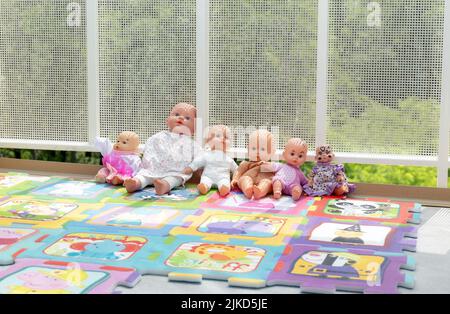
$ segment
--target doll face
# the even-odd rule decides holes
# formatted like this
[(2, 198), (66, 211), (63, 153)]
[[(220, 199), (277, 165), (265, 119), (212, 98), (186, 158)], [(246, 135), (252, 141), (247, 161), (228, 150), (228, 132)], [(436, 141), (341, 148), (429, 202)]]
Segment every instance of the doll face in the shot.
[(307, 157), (307, 149), (306, 145), (302, 144), (288, 143), (285, 148), (284, 152), (283, 153), (284, 160), (289, 164), (296, 167), (301, 166), (306, 161)]
[(217, 150), (225, 152), (227, 151), (230, 144), (230, 131), (228, 127), (224, 126), (212, 126), (208, 133), (207, 141), (206, 141), (211, 150)]
[(116, 142), (113, 147), (114, 150), (121, 151), (138, 151), (139, 143), (139, 138), (137, 134), (133, 132), (122, 132), (118, 137)]
[(250, 135), (249, 140), (249, 145), (248, 149), (249, 149), (248, 153), (250, 161), (269, 161), (274, 153), (273, 138), (272, 134), (270, 132), (263, 130), (257, 130)]
[(334, 158), (335, 155), (334, 154), (330, 146), (326, 145), (322, 145), (316, 149), (316, 154), (315, 159), (317, 162), (326, 163), (331, 162)]
[(195, 127), (196, 111), (195, 107), (189, 104), (182, 103), (176, 105), (172, 110), (167, 120), (167, 124), (171, 132), (179, 134), (184, 134), (189, 136), (193, 135), (195, 131)]

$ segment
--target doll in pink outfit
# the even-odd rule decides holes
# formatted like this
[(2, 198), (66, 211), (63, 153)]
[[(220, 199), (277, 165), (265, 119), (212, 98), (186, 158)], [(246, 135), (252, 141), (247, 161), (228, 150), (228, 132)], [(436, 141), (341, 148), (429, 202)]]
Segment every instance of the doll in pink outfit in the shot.
[(100, 151), (103, 157), (102, 161), (103, 167), (96, 175), (96, 181), (100, 183), (108, 183), (114, 185), (122, 184), (125, 180), (134, 176), (140, 168), (141, 160), (139, 152), (139, 138), (136, 133), (127, 131), (120, 133), (115, 144), (112, 144), (110, 140), (105, 138), (97, 138), (95, 144), (95, 145)]
[(282, 194), (291, 195), (293, 200), (295, 201), (299, 200), (302, 194), (302, 186), (308, 183), (308, 182), (300, 167), (306, 161), (308, 148), (306, 142), (298, 138), (292, 138), (287, 143), (283, 152), (283, 157), (286, 163), (285, 164), (277, 163), (273, 163), (274, 170), (276, 173), (272, 180), (273, 184), (273, 194), (275, 199), (280, 199)]

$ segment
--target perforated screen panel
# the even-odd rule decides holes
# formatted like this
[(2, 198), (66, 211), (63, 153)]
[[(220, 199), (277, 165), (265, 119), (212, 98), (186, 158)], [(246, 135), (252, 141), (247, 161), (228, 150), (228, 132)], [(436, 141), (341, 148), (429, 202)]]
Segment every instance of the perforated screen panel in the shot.
[(86, 59), (84, 1), (44, 0), (27, 1), (19, 0), (0, 1), (0, 138), (27, 140), (48, 140), (88, 142), (88, 131), (86, 73)]
[[(294, 136), (302, 137), (312, 145), (315, 139), (315, 96), (316, 74), (317, 10), (317, 1), (271, 1), (243, 0), (210, 0), (210, 124), (225, 124), (231, 127), (279, 127), (280, 137), (279, 148), (283, 147), (286, 140)], [(235, 146), (241, 148), (246, 147), (246, 137), (236, 136)]]
[(378, 1), (330, 0), (329, 71), (328, 139), (337, 151), (348, 152), (432, 156), (436, 156), (438, 149), (439, 126), (444, 16), (444, 0), (388, 0)]
[(101, 135), (114, 139), (120, 131), (133, 130), (139, 134), (142, 142), (151, 135), (166, 128), (165, 121), (172, 106), (180, 101), (195, 103), (196, 75), (196, 0), (99, 0), (100, 72), (100, 124)]

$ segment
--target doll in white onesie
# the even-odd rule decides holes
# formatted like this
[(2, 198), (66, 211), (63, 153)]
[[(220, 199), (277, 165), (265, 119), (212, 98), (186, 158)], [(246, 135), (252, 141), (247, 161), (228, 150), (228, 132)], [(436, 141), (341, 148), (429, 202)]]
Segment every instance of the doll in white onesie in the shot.
[(220, 125), (217, 125), (210, 128), (206, 141), (207, 145), (212, 149), (198, 156), (184, 171), (185, 174), (191, 174), (198, 169), (204, 168), (202, 175), (200, 184), (197, 187), (200, 193), (204, 195), (213, 187), (217, 187), (221, 196), (226, 196), (230, 191), (230, 172), (234, 174), (238, 167), (233, 159), (226, 155), (230, 141), (230, 131), (228, 127)]
[(182, 185), (193, 176), (182, 172), (202, 150), (199, 144), (192, 139), (195, 130), (196, 108), (192, 105), (184, 103), (180, 103), (173, 108), (167, 120), (169, 131), (162, 131), (150, 137), (147, 141), (145, 145), (141, 168), (136, 175), (132, 178), (125, 180), (124, 185), (128, 192), (131, 193), (142, 189), (149, 185), (154, 185), (156, 194), (161, 195), (166, 194), (174, 188)]

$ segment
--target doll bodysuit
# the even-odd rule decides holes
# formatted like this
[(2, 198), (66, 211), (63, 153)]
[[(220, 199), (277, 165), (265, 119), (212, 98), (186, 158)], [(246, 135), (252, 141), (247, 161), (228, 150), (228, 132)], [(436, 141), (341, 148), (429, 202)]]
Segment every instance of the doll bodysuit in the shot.
[(273, 178), (272, 182), (279, 181), (282, 183), (282, 190), (283, 194), (292, 195), (292, 189), (297, 186), (301, 187), (308, 182), (305, 176), (301, 170), (297, 167), (287, 164), (277, 163), (273, 163), (276, 174)]
[(200, 168), (204, 168), (200, 182), (210, 187), (214, 185), (218, 187), (225, 186), (230, 187), (230, 172), (235, 172), (238, 167), (234, 160), (221, 151), (207, 151), (198, 157), (193, 161), (189, 167), (194, 171)]
[(194, 158), (202, 152), (201, 148), (190, 136), (182, 135), (168, 131), (162, 131), (150, 137), (145, 144), (144, 155), (142, 161), (142, 165), (136, 177), (141, 181), (141, 187), (143, 188), (147, 185), (152, 183), (155, 179), (168, 179), (172, 189), (176, 185), (184, 184), (193, 175), (186, 175), (182, 172), (191, 163)]

